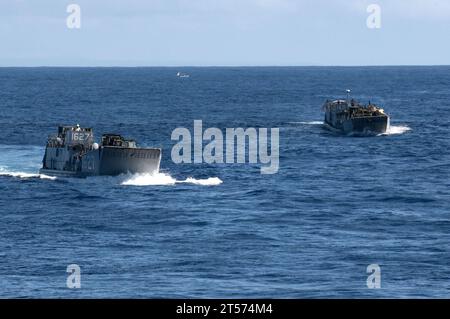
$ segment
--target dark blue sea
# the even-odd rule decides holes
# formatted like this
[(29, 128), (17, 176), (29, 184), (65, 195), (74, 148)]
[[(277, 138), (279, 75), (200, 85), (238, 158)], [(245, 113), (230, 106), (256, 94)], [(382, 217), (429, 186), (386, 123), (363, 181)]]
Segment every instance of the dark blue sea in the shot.
[[(335, 298), (450, 297), (450, 67), (301, 67), (231, 68), (0, 68), (0, 298), (121, 297), (143, 298), (212, 297)], [(141, 146), (163, 147), (161, 172), (158, 176), (128, 175), (114, 177), (52, 178), (38, 174), (47, 138), (60, 124), (75, 125), (93, 127), (97, 138), (103, 133), (119, 133), (137, 140)], [(170, 135), (176, 127), (193, 128), (194, 120), (202, 120), (204, 128), (280, 128), (280, 167), (277, 174), (262, 175), (258, 164), (174, 164), (170, 155), (174, 144)], [(381, 105), (391, 115), (391, 129), (384, 136), (362, 137), (342, 136), (323, 129), (321, 106), (327, 98), (344, 97), (346, 88), (351, 88), (354, 99)], [(81, 267), (81, 289), (68, 289), (66, 268), (71, 263)], [(377, 263), (381, 270), (381, 289), (368, 289), (366, 267)], [(176, 77), (178, 71), (189, 73), (189, 78)]]

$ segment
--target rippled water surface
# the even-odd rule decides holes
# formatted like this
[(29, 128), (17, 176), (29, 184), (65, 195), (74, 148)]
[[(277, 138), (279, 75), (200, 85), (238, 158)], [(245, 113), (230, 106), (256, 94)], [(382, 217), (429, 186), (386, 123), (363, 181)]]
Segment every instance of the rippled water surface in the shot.
[[(450, 173), (449, 126), (450, 96), (450, 67), (299, 68), (16, 68), (0, 68), (0, 297), (327, 297), (450, 297)], [(47, 135), (56, 131), (57, 124), (77, 124), (94, 127), (97, 138), (101, 133), (114, 132), (135, 138), (141, 145), (163, 147), (161, 174), (75, 179), (38, 175)], [(261, 175), (259, 164), (174, 164), (171, 159), (171, 132), (178, 126), (192, 130), (195, 119), (203, 119), (203, 127), (275, 127), (280, 128), (280, 169), (276, 175)], [(339, 136), (322, 128), (321, 104), (328, 98), (341, 97), (346, 88), (351, 88), (355, 98), (380, 104), (391, 116), (391, 128), (387, 135), (374, 137)], [(74, 263), (81, 267), (81, 289), (71, 290), (66, 287), (66, 266)], [(369, 290), (366, 285), (368, 264), (380, 264), (382, 289)], [(190, 73), (190, 78), (176, 78), (177, 71)]]

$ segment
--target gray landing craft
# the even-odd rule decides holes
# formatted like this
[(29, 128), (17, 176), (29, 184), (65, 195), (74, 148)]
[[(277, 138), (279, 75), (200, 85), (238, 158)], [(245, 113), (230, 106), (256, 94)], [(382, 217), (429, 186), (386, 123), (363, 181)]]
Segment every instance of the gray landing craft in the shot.
[(390, 120), (389, 116), (380, 108), (373, 104), (363, 105), (354, 100), (349, 97), (350, 90), (347, 90), (347, 100), (342, 100), (326, 101), (323, 107), (325, 114), (324, 124), (326, 128), (346, 134), (363, 135), (381, 134), (386, 132), (389, 128)]
[(116, 175), (128, 173), (151, 173), (159, 171), (161, 156), (161, 149), (157, 148), (143, 148), (137, 147), (135, 140), (128, 140), (117, 134), (104, 134), (101, 140), (101, 144), (95, 143), (92, 128), (80, 128), (78, 124), (76, 127), (68, 126), (59, 126), (57, 134), (49, 136), (43, 160), (43, 166), (40, 170), (40, 174), (53, 175), (82, 177), (96, 175)]

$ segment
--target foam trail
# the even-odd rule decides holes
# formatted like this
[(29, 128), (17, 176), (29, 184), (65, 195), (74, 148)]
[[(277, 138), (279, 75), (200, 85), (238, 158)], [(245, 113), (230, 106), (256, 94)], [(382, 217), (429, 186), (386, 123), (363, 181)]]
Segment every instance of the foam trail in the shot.
[(196, 179), (191, 177), (181, 181), (175, 179), (168, 174), (163, 173), (149, 174), (135, 174), (130, 177), (121, 183), (121, 185), (142, 186), (149, 186), (170, 185), (174, 185), (177, 183), (184, 183), (197, 185), (210, 186), (220, 185), (223, 181), (216, 177), (212, 177), (205, 179)]
[(121, 183), (121, 185), (145, 186), (156, 185), (174, 185), (177, 181), (169, 175), (164, 173), (160, 173), (152, 174), (148, 173), (150, 174), (135, 174)]
[(43, 153), (43, 149), (42, 147), (26, 145), (6, 145), (0, 144), (0, 176), (5, 176), (22, 179), (26, 179), (35, 178), (53, 180), (57, 178), (37, 173), (41, 164)]
[(55, 177), (42, 174), (29, 173), (25, 172), (18, 172), (5, 170), (4, 168), (0, 168), (0, 176), (6, 176), (24, 179), (33, 178), (47, 179), (51, 180), (55, 180), (57, 178)]
[(294, 124), (311, 125), (322, 125), (325, 123), (322, 121), (310, 121), (304, 122), (306, 121), (302, 121), (300, 122), (289, 122), (290, 124)]
[(181, 182), (185, 183), (189, 183), (197, 185), (212, 186), (219, 185), (223, 183), (222, 180), (217, 177), (212, 177), (205, 179), (196, 179), (191, 177), (189, 178), (188, 178), (184, 181)]
[(299, 122), (300, 124), (309, 125), (321, 125), (325, 123), (322, 121), (310, 121), (308, 122)]
[(405, 125), (398, 125), (396, 126), (392, 125), (391, 124), (386, 132), (380, 135), (396, 135), (405, 133), (411, 130), (411, 128)]

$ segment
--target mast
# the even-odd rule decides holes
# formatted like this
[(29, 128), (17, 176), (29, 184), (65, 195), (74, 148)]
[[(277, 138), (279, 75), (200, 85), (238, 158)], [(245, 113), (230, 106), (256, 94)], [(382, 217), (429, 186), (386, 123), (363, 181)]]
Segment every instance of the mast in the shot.
[(347, 96), (347, 104), (349, 107), (350, 103), (350, 96), (351, 90), (349, 89), (346, 90)]

